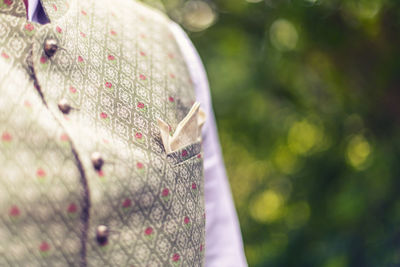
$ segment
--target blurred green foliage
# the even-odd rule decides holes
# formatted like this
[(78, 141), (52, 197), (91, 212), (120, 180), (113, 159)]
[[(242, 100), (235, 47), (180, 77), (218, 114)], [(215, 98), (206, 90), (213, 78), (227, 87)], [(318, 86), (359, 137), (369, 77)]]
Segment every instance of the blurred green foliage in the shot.
[(241, 225), (249, 266), (319, 266), (326, 267), (365, 266), (400, 266), (400, 140), (399, 136), (400, 104), (400, 0), (236, 0), (194, 1), (166, 0), (164, 4), (170, 15), (187, 28), (205, 64), (208, 73), (225, 161)]

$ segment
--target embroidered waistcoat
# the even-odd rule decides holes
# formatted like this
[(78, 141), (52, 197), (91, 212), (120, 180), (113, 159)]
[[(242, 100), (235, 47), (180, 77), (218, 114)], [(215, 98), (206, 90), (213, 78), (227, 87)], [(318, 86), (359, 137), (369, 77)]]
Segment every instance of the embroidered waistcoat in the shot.
[(202, 145), (199, 139), (172, 151), (166, 151), (160, 132), (158, 119), (167, 124), (172, 135), (191, 109), (195, 101), (193, 85), (178, 46), (168, 27), (169, 20), (161, 13), (132, 0), (40, 0), (50, 23), (41, 25), (27, 21), (25, 7), (22, 0), (0, 0), (0, 266), (182, 266), (203, 266), (205, 228)]

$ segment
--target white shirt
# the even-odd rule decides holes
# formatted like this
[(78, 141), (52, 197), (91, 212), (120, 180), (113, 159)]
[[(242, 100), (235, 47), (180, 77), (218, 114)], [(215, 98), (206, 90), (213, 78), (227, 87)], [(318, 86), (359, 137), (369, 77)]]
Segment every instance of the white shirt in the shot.
[[(204, 181), (206, 225), (205, 267), (243, 267), (247, 266), (246, 260), (244, 254), (241, 234), (237, 216), (234, 206), (221, 152), (215, 120), (211, 102), (210, 91), (206, 73), (201, 60), (195, 48), (186, 34), (179, 25), (171, 21), (170, 28), (177, 41), (185, 60), (195, 87), (196, 98), (205, 112), (207, 118), (202, 130), (204, 162)], [(28, 19), (32, 21), (41, 22), (47, 20), (39, 15), (38, 10), (39, 0), (28, 0)]]

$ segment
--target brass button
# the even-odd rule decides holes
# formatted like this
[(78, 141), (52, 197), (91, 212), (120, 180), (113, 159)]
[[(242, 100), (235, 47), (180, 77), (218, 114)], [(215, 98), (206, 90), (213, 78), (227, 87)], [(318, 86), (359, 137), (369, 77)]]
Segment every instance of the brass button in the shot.
[(98, 225), (96, 229), (96, 240), (99, 245), (102, 246), (106, 245), (108, 242), (109, 230), (107, 226), (103, 225)]
[(91, 157), (91, 159), (93, 166), (95, 170), (100, 171), (104, 163), (104, 160), (102, 156), (99, 152), (94, 152)]
[(69, 113), (72, 108), (69, 104), (66, 99), (61, 99), (58, 104), (58, 107), (62, 113), (67, 114)]
[(57, 40), (53, 39), (47, 39), (46, 41), (45, 39), (44, 48), (45, 53), (48, 57), (52, 57), (56, 52), (58, 48)]

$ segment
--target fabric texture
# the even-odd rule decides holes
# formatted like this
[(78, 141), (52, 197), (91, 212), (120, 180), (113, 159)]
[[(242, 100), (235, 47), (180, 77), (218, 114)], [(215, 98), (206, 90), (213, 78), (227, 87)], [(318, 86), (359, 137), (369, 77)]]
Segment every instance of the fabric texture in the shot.
[[(179, 46), (189, 70), (195, 88), (196, 98), (207, 113), (207, 120), (203, 128), (203, 136), (205, 175), (205, 182), (206, 212), (207, 216), (206, 225), (206, 245), (207, 249), (205, 253), (206, 260), (205, 266), (246, 266), (241, 237), (237, 218), (229, 188), (222, 158), (219, 147), (219, 143), (213, 114), (209, 92), (209, 88), (205, 71), (197, 52), (184, 32), (177, 24), (170, 22), (169, 27)], [(30, 0), (24, 2), (29, 2), (28, 16), (29, 20), (44, 24), (48, 22), (48, 19), (38, 0)], [(75, 204), (71, 204), (71, 210), (76, 210)], [(176, 154), (177, 160), (180, 161), (180, 156)]]
[[(202, 266), (204, 262), (205, 223), (202, 144), (197, 142), (167, 154), (161, 140), (157, 120), (161, 119), (169, 125), (173, 133), (195, 102), (194, 88), (181, 53), (168, 27), (168, 20), (164, 15), (132, 1), (43, 1), (44, 10), (51, 23), (44, 25), (26, 22), (25, 8), (22, 1), (3, 0), (0, 10), (0, 41), (2, 74), (1, 79), (0, 131), (2, 135), (0, 153), (1, 175), (0, 266)], [(48, 39), (56, 40), (59, 49), (50, 57), (43, 48)], [(107, 226), (106, 241), (99, 244), (98, 226)], [(63, 112), (59, 106), (61, 99), (71, 105), (71, 112)], [(93, 163), (93, 154), (102, 155), (100, 166)]]

